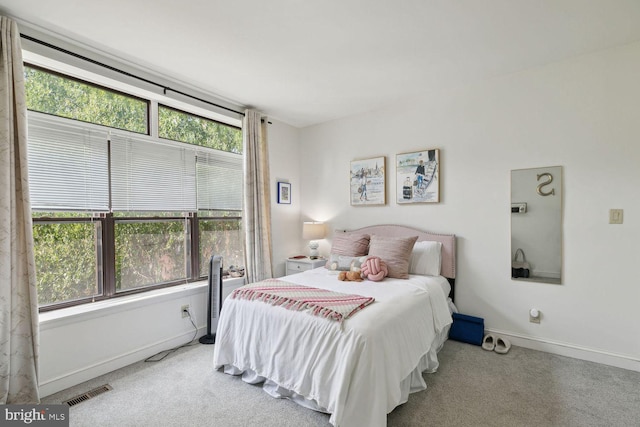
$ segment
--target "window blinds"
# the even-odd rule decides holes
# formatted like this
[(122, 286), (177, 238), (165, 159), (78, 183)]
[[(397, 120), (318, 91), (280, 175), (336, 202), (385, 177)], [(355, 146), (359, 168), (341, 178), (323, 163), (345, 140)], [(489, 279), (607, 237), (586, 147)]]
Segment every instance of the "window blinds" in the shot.
[(36, 210), (94, 211), (103, 212), (127, 211), (150, 212), (190, 212), (199, 210), (242, 210), (242, 155), (190, 145), (162, 140), (115, 130), (108, 131), (100, 126), (29, 112), (29, 173), (32, 208)]
[(80, 126), (51, 118), (45, 115), (30, 112), (28, 119), (28, 142), (29, 182), (32, 209), (50, 211), (60, 210), (71, 211), (109, 211), (109, 205), (107, 131), (90, 126)]
[(112, 211), (194, 211), (196, 207), (195, 154), (194, 149), (159, 143), (149, 137), (145, 138), (117, 133), (111, 135), (111, 171)]
[(199, 210), (242, 210), (242, 196), (243, 168), (242, 155), (215, 150), (198, 151), (196, 164), (197, 176), (197, 206)]

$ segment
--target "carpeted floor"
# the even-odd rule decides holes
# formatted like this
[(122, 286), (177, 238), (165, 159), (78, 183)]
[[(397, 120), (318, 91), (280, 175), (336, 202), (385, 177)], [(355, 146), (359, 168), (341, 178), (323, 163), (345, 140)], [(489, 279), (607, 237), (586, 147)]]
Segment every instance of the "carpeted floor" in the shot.
[[(501, 355), (483, 350), (479, 347), (448, 340), (439, 356), (441, 366), (436, 374), (425, 374), (428, 389), (411, 395), (408, 402), (388, 415), (388, 426), (640, 426), (640, 373), (512, 346), (509, 354)], [(43, 399), (43, 403), (57, 403), (106, 383), (112, 386), (112, 390), (70, 408), (70, 425), (92, 427), (121, 426), (192, 426), (329, 426), (328, 415), (311, 411), (285, 399), (273, 399), (258, 386), (249, 385), (236, 378), (212, 369), (213, 347), (198, 344), (180, 350), (158, 363), (140, 362)]]

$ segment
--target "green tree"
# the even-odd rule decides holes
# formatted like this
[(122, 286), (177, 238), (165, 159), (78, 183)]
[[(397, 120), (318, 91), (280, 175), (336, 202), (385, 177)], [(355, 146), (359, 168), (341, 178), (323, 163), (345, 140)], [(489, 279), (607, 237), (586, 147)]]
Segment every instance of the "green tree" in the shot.
[(54, 115), (131, 131), (139, 133), (147, 133), (148, 102), (96, 86), (74, 80), (27, 66), (25, 70), (25, 89), (28, 109)]
[(241, 220), (235, 218), (223, 219), (218, 219), (199, 220), (200, 268), (200, 275), (204, 276), (208, 274), (208, 261), (212, 255), (219, 255), (223, 256), (223, 268), (226, 270), (232, 266), (239, 267), (244, 266), (244, 243), (241, 225)]
[(163, 138), (174, 140), (224, 151), (242, 154), (242, 133), (240, 129), (211, 120), (183, 112), (163, 106), (159, 106), (159, 136)]
[(185, 235), (186, 225), (185, 220), (170, 220), (168, 221), (138, 222), (130, 222), (116, 223), (115, 232), (116, 260), (116, 290), (121, 291), (186, 278), (185, 253)]
[(34, 224), (33, 230), (35, 249), (35, 261), (37, 274), (38, 298), (40, 305), (46, 305), (58, 302), (91, 297), (98, 294), (96, 277), (97, 273), (96, 242), (95, 238), (96, 226), (93, 222), (44, 222)]

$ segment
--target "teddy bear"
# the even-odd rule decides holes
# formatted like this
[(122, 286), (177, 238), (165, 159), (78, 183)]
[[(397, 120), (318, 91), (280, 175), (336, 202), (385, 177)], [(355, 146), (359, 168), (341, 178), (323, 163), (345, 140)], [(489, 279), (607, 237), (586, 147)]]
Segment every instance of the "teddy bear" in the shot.
[(338, 280), (345, 281), (356, 281), (358, 282), (363, 281), (360, 272), (352, 271), (341, 271), (338, 276)]
[(369, 280), (374, 281), (379, 281), (388, 275), (388, 268), (385, 262), (380, 258), (375, 256), (371, 256), (366, 259), (362, 264), (361, 269), (361, 275)]

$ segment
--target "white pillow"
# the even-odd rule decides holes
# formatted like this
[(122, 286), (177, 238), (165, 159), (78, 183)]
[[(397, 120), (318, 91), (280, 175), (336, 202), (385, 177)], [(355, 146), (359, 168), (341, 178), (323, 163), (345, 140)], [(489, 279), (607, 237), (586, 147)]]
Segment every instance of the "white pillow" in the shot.
[(330, 254), (330, 257), (325, 266), (328, 270), (335, 271), (359, 271), (362, 264), (367, 257), (368, 256), (354, 257), (349, 256), (334, 254)]
[(440, 242), (430, 241), (420, 241), (415, 243), (411, 254), (409, 266), (409, 273), (413, 274), (435, 276), (439, 276), (441, 271), (441, 249), (442, 245)]

